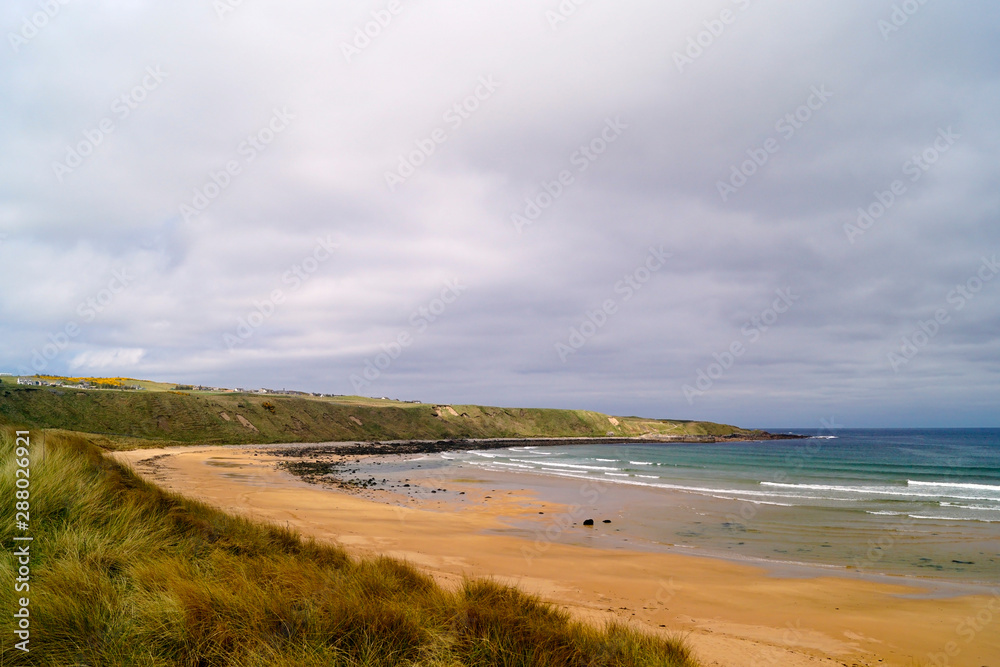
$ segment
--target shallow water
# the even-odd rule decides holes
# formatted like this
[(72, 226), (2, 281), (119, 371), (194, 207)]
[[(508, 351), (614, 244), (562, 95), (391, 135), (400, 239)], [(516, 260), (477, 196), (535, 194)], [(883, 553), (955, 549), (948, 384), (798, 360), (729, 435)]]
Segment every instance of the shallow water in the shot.
[[(516, 527), (537, 539), (611, 544), (629, 539), (634, 546), (671, 548), (742, 559), (827, 565), (859, 572), (927, 576), (946, 580), (995, 584), (1000, 580), (1000, 429), (878, 430), (815, 431), (809, 440), (706, 444), (586, 445), (455, 452), (414, 457), (404, 461), (383, 461), (376, 473), (392, 484), (406, 477), (471, 478), (493, 486), (505, 483), (536, 490), (540, 497), (580, 508), (565, 517), (540, 517), (529, 525), (521, 518)], [(598, 520), (590, 533), (580, 527), (585, 517)]]

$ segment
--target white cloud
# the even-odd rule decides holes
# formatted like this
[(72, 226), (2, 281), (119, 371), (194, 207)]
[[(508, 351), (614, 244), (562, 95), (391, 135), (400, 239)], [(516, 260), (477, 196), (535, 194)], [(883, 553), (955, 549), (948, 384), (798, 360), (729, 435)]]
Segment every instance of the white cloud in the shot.
[(82, 370), (109, 372), (118, 370), (123, 371), (136, 368), (145, 354), (145, 350), (136, 348), (128, 349), (93, 350), (78, 354), (68, 364), (70, 370)]

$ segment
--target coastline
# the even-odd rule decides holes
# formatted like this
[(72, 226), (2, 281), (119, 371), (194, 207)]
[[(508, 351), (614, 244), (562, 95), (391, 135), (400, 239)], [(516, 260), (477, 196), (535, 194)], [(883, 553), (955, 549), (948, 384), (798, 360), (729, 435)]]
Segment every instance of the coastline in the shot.
[(793, 577), (749, 564), (690, 555), (644, 551), (635, 543), (582, 544), (529, 540), (508, 522), (567, 512), (567, 506), (542, 500), (515, 479), (501, 491), (477, 490), (474, 483), (449, 482), (465, 491), (458, 503), (457, 489), (411, 502), (405, 507), (313, 485), (274, 468), (275, 459), (260, 451), (295, 447), (225, 446), (124, 452), (113, 455), (162, 486), (234, 512), (289, 525), (316, 539), (336, 541), (358, 554), (382, 554), (404, 558), (430, 572), (444, 584), (454, 584), (464, 576), (493, 576), (550, 600), (580, 617), (600, 622), (614, 618), (640, 623), (653, 631), (685, 634), (705, 665), (810, 665), (871, 664), (911, 665), (952, 648), (960, 649), (946, 664), (982, 667), (1000, 655), (1000, 642), (988, 632), (977, 632), (968, 644), (959, 629), (964, 620), (995, 606), (1000, 620), (1000, 597), (970, 596), (930, 599), (918, 582), (895, 583), (801, 573)]

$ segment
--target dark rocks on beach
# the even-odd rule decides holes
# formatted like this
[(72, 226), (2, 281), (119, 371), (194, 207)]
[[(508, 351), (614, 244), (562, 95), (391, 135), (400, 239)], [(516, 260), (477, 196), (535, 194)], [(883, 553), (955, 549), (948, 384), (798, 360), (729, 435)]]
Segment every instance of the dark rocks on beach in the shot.
[(594, 520), (592, 519), (585, 519), (583, 523), (584, 526), (593, 526), (594, 524)]
[(603, 522), (605, 524), (609, 524), (613, 521), (605, 519)]

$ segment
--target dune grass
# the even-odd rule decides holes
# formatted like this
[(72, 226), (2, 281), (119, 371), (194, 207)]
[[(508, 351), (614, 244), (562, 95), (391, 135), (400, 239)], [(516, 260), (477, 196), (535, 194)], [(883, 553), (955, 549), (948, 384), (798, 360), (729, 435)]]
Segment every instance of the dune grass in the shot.
[(286, 529), (233, 516), (162, 490), (138, 478), (79, 435), (49, 434), (42, 458), (38, 431), (34, 432), (31, 473), (31, 654), (14, 649), (14, 612), (19, 594), (14, 592), (16, 561), (10, 548), (14, 535), (14, 444), (12, 431), (0, 429), (0, 538), (5, 546), (0, 557), (0, 630), (3, 665), (161, 666), (386, 666), (390, 665), (544, 667), (696, 666), (681, 643), (647, 635), (620, 624), (597, 628), (572, 621), (567, 614), (517, 590), (489, 581), (468, 581), (456, 591), (447, 591), (408, 564), (386, 558), (355, 560), (337, 547), (318, 544)]

